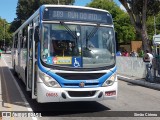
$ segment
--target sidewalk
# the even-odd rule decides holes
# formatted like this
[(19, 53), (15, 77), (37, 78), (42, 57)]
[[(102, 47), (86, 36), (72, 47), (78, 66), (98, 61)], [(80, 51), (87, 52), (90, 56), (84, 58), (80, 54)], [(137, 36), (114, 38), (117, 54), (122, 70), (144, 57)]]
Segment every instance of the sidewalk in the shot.
[(159, 82), (153, 83), (151, 83), (144, 80), (146, 79), (141, 78), (137, 78), (133, 76), (129, 76), (118, 74), (118, 79), (124, 81), (128, 82), (142, 86), (143, 86), (154, 89), (159, 90), (160, 90), (160, 82), (158, 83)]

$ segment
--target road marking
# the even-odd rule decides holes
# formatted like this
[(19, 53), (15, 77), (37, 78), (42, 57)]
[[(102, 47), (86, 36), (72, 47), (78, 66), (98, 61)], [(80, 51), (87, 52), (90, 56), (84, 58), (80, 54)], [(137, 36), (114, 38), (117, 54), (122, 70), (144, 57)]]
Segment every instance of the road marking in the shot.
[(128, 79), (133, 79), (122, 75), (117, 75), (117, 77), (122, 77)]
[[(33, 111), (26, 99), (20, 88), (13, 75), (8, 67), (9, 67), (7, 63), (5, 62), (4, 58), (2, 58), (6, 66), (8, 66), (7, 69), (9, 70), (9, 74), (10, 73), (17, 88), (20, 93), (21, 97), (24, 101), (27, 109), (28, 111), (33, 112)], [(39, 120), (35, 117), (32, 117), (33, 120)]]

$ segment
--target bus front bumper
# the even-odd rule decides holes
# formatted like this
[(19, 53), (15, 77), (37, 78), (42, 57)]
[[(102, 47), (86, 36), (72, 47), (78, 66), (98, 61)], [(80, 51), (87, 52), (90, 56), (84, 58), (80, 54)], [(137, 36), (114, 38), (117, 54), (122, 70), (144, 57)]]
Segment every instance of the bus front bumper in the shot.
[(60, 102), (77, 101), (92, 101), (109, 100), (116, 100), (117, 98), (117, 94), (118, 90), (117, 89), (118, 83), (117, 81), (111, 86), (106, 87), (88, 88), (57, 88), (47, 87), (43, 82), (37, 83), (37, 100), (39, 103), (56, 102)]

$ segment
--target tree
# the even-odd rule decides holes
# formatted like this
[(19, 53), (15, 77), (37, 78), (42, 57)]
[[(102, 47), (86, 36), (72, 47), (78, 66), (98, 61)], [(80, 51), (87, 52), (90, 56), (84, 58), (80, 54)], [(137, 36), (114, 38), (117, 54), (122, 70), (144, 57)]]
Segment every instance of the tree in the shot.
[(5, 40), (5, 46), (9, 46), (11, 41), (11, 33), (9, 32), (9, 28), (10, 26), (7, 22), (6, 20), (0, 18), (0, 48), (4, 46), (4, 38)]
[(17, 9), (16, 7), (16, 11), (17, 19), (16, 17), (12, 23), (11, 28), (10, 30), (14, 32), (15, 30), (19, 28), (21, 24), (33, 14), (41, 5), (46, 4), (58, 4), (58, 1), (59, 1), (59, 5), (60, 4), (64, 5), (73, 4), (75, 0), (24, 0), (18, 0)]
[(145, 50), (147, 49), (151, 50), (151, 46), (150, 42), (151, 43), (148, 37), (147, 28), (146, 22), (148, 17), (151, 16), (155, 15), (159, 12), (160, 8), (160, 1), (158, 0), (119, 0), (123, 6), (124, 6), (128, 13), (130, 17), (131, 22), (135, 29), (137, 33), (141, 35), (143, 45), (143, 49)]
[(97, 8), (106, 10), (110, 12), (114, 20), (114, 23), (115, 29), (118, 34), (117, 33), (118, 37), (119, 43), (123, 43), (121, 42), (127, 43), (131, 41), (131, 40), (135, 40), (135, 32), (134, 28), (131, 24), (128, 14), (119, 8), (119, 6), (115, 4), (112, 0), (93, 0), (92, 2), (87, 5), (87, 6)]
[(160, 34), (160, 12), (155, 16), (149, 16), (147, 20), (147, 31), (149, 38), (149, 39), (153, 39), (153, 35), (158, 34)]
[(160, 34), (160, 11), (159, 14), (155, 17), (156, 29), (156, 34)]

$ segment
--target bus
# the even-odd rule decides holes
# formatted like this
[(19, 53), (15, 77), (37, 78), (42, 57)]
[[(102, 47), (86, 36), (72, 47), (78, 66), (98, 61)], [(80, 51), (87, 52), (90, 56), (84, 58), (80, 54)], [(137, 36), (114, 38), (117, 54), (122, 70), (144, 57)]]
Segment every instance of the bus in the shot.
[(152, 49), (153, 51), (152, 52), (154, 56), (153, 63), (153, 75), (155, 79), (156, 82), (160, 77), (160, 34), (156, 34), (158, 35), (154, 35), (153, 38), (153, 45)]
[(112, 16), (108, 11), (94, 8), (77, 6), (67, 5), (41, 5), (39, 9), (16, 30), (13, 35), (12, 60), (13, 69), (20, 79), (24, 82), (26, 91), (30, 91), (32, 99), (36, 99), (38, 103), (57, 102), (82, 101), (116, 100), (117, 96), (117, 88), (118, 84), (116, 70), (117, 72), (116, 61), (116, 45), (115, 34)]

